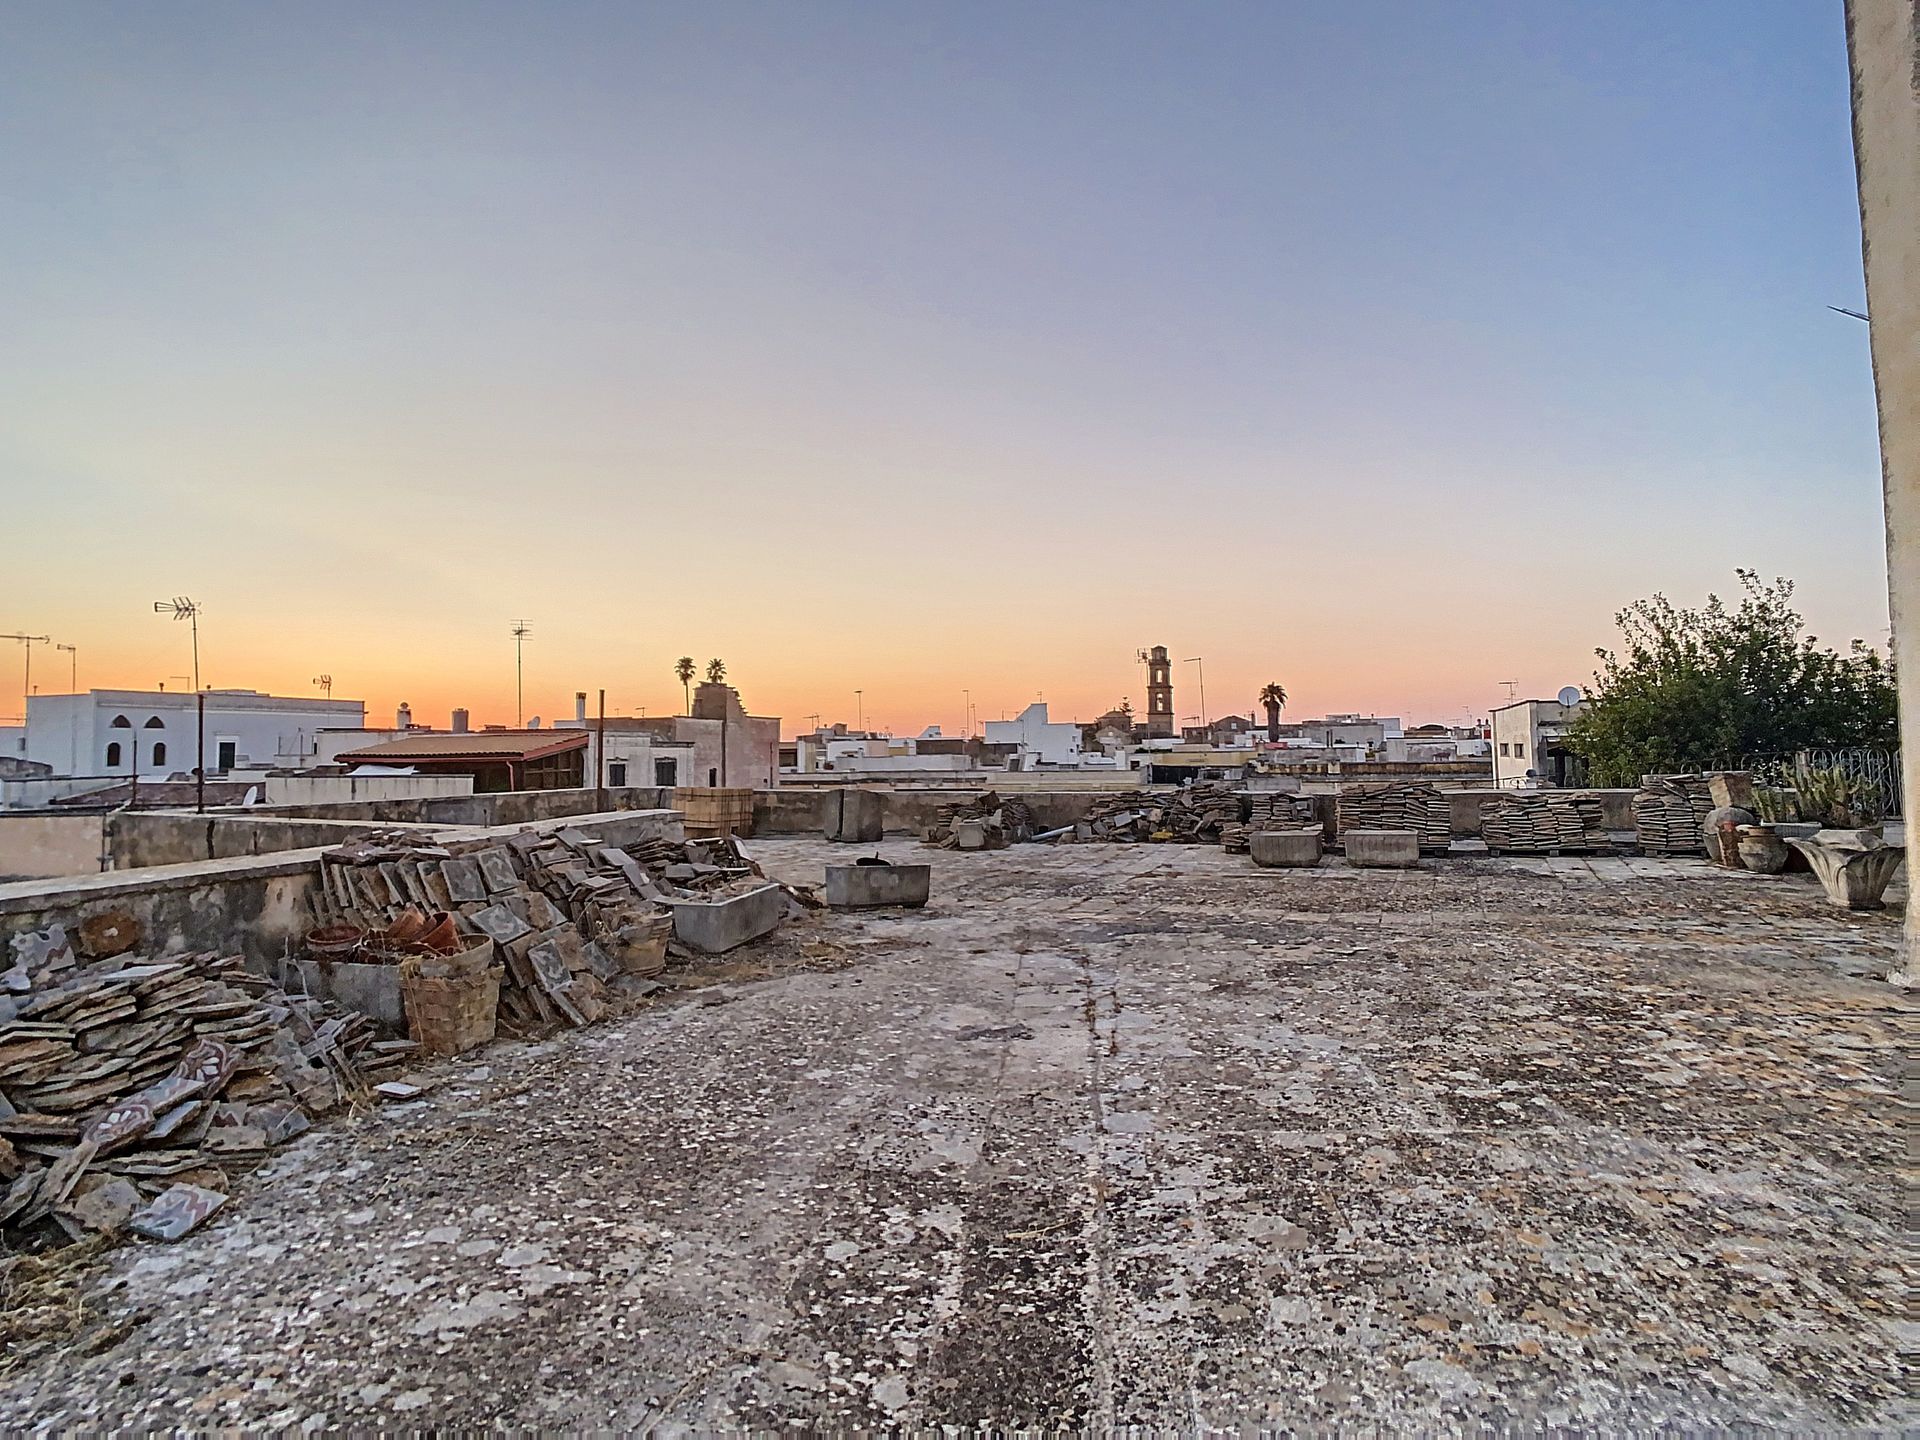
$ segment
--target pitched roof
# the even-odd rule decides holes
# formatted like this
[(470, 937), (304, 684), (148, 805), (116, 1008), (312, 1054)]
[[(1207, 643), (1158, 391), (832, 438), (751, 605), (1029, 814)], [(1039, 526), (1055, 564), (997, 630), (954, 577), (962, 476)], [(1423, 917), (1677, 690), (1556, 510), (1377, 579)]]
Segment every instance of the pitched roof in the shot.
[(401, 762), (464, 759), (507, 761), (529, 761), (588, 747), (589, 732), (582, 730), (540, 730), (485, 731), (423, 735), (394, 740), (341, 753), (334, 758), (340, 762)]

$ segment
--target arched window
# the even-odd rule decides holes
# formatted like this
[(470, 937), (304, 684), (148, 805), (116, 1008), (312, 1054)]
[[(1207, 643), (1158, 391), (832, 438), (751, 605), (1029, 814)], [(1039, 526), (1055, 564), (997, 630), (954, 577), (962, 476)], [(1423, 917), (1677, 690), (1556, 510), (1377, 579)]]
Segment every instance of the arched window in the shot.
[(106, 755), (105, 764), (110, 769), (118, 767), (121, 762), (121, 746), (119, 742), (110, 742), (106, 748)]
[(110, 728), (132, 728), (129, 719), (123, 714), (116, 716), (110, 723)]
[(152, 716), (145, 723), (144, 728), (149, 729), (164, 729), (164, 722), (159, 716)]
[(164, 742), (156, 742), (152, 748), (152, 762), (155, 767), (166, 764), (167, 747)]

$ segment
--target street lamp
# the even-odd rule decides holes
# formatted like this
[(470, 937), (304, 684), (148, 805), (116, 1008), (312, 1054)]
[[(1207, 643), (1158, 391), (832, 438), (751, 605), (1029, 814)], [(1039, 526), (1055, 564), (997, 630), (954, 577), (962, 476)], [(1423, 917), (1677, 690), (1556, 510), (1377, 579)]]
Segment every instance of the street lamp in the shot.
[(56, 650), (69, 653), (70, 657), (70, 693), (78, 694), (77, 680), (77, 646), (63, 643), (56, 645)]
[(197, 618), (201, 608), (189, 597), (177, 596), (171, 600), (154, 602), (154, 612), (171, 614), (175, 620), (188, 620), (192, 633), (193, 669), (192, 681), (195, 691), (200, 690), (200, 673), (197, 637)]
[(856, 689), (857, 716), (856, 729), (864, 733), (863, 689)]

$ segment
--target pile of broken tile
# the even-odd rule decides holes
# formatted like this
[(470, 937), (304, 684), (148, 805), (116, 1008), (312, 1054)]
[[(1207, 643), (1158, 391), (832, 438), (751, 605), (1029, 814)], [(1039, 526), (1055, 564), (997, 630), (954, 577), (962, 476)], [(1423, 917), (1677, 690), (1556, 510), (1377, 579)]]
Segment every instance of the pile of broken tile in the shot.
[(985, 845), (979, 848), (999, 849), (1012, 842), (1032, 839), (1039, 829), (1031, 807), (1019, 798), (1004, 798), (991, 790), (980, 795), (942, 805), (923, 832), (924, 843), (950, 849), (962, 848), (956, 827), (963, 821), (980, 821), (985, 830)]
[[(492, 944), (504, 972), (498, 1017), (504, 1032), (522, 1036), (591, 1024), (606, 1013), (614, 986), (645, 992), (666, 964), (672, 926), (671, 900), (723, 898), (767, 883), (757, 866), (742, 856), (731, 837), (680, 843), (656, 838), (620, 848), (574, 827), (554, 832), (524, 830), (499, 840), (426, 846), (404, 836), (364, 837), (323, 853), (322, 870), (329, 912), (315, 917), (330, 925), (346, 923), (375, 938), (411, 912), (432, 923), (437, 914), (450, 914), (468, 945)], [(361, 959), (398, 958), (375, 947)]]
[(8, 1185), (0, 1205), (0, 1227), (10, 1248), (28, 1248), (128, 1229), (157, 1238), (175, 1238), (220, 1207), (234, 1169), (249, 1167), (322, 1115), (357, 1097), (413, 1053), (409, 1041), (378, 1041), (369, 1020), (305, 995), (289, 995), (233, 958), (200, 953), (144, 958), (128, 953), (139, 941), (139, 927), (129, 916), (110, 927), (110, 954), (85, 940), (103, 927), (78, 927), (79, 954), (63, 926), (14, 937), (0, 1001), (0, 1177)]
[(1056, 837), (1063, 842), (1102, 842), (1217, 843), (1243, 823), (1242, 793), (1226, 782), (1197, 782), (1174, 791), (1130, 791), (1097, 798), (1083, 819)]

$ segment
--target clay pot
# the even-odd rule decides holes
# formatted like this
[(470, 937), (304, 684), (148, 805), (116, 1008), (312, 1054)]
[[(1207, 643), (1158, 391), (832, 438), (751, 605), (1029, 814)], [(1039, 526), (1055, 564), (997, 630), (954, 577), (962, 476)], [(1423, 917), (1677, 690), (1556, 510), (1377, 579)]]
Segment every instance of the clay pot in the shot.
[(1783, 839), (1770, 827), (1763, 825), (1738, 826), (1737, 852), (1746, 869), (1754, 873), (1766, 875), (1777, 875), (1785, 869), (1792, 853)]
[(452, 915), (446, 912), (438, 912), (430, 918), (428, 928), (413, 942), (418, 948), (445, 955), (456, 954), (464, 948)]
[(315, 960), (346, 960), (359, 950), (365, 938), (364, 932), (357, 926), (350, 924), (337, 924), (317, 927), (308, 932), (305, 938), (306, 952)]

